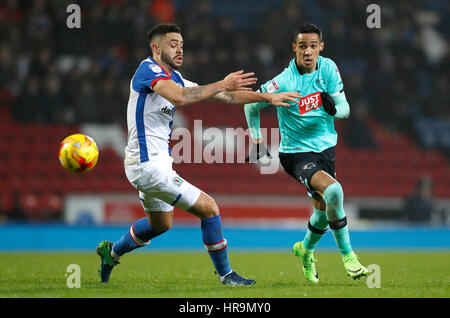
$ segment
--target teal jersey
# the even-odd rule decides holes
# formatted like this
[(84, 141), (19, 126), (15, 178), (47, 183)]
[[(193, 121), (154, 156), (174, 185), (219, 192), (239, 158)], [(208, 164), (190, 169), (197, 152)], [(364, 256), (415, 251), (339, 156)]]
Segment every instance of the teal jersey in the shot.
[(302, 98), (299, 103), (289, 102), (290, 107), (277, 107), (277, 112), (281, 137), (279, 152), (287, 153), (306, 152), (321, 152), (337, 144), (337, 134), (334, 128), (334, 117), (325, 112), (323, 108), (320, 93), (325, 92), (332, 96), (336, 95), (343, 91), (343, 84), (337, 66), (331, 59), (319, 56), (316, 70), (308, 74), (301, 74), (295, 62), (295, 58), (291, 60), (289, 66), (281, 73), (271, 80), (261, 86), (261, 92), (277, 93), (278, 92), (297, 92), (301, 94)]

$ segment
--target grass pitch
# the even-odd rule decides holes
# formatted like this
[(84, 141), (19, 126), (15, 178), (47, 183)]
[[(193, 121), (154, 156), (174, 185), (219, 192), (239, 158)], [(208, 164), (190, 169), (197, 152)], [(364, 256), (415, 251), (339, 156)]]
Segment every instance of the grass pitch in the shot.
[[(380, 266), (380, 288), (368, 288), (367, 279), (354, 280), (346, 276), (340, 256), (337, 252), (316, 252), (320, 282), (313, 286), (304, 279), (299, 259), (288, 252), (230, 252), (229, 255), (233, 269), (242, 275), (257, 280), (256, 285), (235, 287), (221, 285), (206, 252), (167, 252), (131, 253), (123, 257), (120, 264), (114, 269), (109, 284), (98, 283), (96, 273), (100, 258), (94, 253), (0, 253), (0, 297), (29, 298), (65, 297), (76, 298), (106, 297), (121, 298), (147, 297), (156, 298), (267, 298), (370, 297), (429, 297), (433, 298), (450, 297), (450, 252), (362, 252), (358, 254), (363, 265), (376, 264)], [(67, 281), (71, 273), (66, 272), (68, 264), (78, 264), (81, 270), (81, 288), (67, 288)]]

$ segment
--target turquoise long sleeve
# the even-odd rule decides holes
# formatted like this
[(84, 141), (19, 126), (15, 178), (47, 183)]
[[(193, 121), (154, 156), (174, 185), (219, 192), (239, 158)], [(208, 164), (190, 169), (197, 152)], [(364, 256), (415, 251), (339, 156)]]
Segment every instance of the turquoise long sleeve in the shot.
[(260, 129), (260, 115), (259, 111), (263, 108), (268, 106), (271, 105), (265, 102), (256, 102), (258, 103), (254, 103), (246, 104), (244, 106), (244, 111), (249, 129), (250, 129), (250, 136), (254, 139), (262, 138), (261, 132)]
[(336, 112), (335, 117), (341, 119), (348, 118), (350, 114), (350, 108), (345, 96), (345, 92), (331, 97), (335, 101)]

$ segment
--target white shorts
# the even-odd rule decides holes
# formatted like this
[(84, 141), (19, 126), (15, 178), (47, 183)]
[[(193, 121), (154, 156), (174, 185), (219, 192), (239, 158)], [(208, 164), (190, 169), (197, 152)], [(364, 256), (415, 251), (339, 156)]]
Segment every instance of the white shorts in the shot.
[(125, 172), (129, 181), (139, 192), (139, 197), (143, 207), (146, 212), (168, 212), (172, 211), (174, 206), (185, 211), (192, 207), (200, 196), (201, 190), (180, 177), (172, 168), (173, 158), (168, 155), (162, 155), (152, 158), (147, 162), (130, 165), (125, 165)]

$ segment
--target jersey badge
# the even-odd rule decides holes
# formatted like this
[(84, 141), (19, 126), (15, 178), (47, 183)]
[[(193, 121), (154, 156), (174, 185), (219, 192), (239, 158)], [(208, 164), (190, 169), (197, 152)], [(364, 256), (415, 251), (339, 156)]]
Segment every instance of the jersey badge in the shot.
[(180, 186), (181, 186), (181, 184), (185, 181), (179, 177), (174, 177), (173, 180), (172, 180), (175, 185)]
[(149, 64), (149, 67), (153, 72), (157, 73), (161, 73), (163, 71), (161, 67), (157, 65), (153, 64)]
[(279, 87), (278, 83), (274, 80), (272, 80), (267, 87), (267, 92), (272, 93), (278, 90), (279, 88)]

